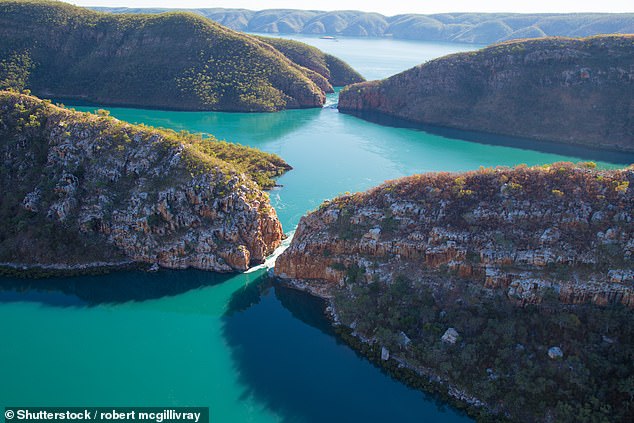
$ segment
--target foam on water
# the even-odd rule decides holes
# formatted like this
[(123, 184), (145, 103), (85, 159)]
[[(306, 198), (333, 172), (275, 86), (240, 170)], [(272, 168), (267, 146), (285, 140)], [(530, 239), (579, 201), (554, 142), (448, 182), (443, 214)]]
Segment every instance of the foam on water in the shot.
[(291, 242), (295, 232), (295, 229), (287, 234), (287, 238), (283, 240), (280, 246), (276, 248), (272, 254), (266, 258), (264, 263), (253, 267), (243, 273), (251, 273), (263, 269), (271, 269), (274, 267), (276, 259), (288, 248)]

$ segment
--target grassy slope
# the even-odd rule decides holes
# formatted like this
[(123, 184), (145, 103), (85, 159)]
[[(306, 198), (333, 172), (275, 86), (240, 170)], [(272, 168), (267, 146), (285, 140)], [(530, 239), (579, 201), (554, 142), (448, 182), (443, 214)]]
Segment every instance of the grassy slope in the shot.
[[(192, 155), (192, 159), (208, 168), (216, 166), (246, 173), (263, 189), (272, 188), (275, 184), (274, 178), (293, 168), (278, 156), (250, 147), (219, 140), (212, 136), (204, 137), (184, 131), (177, 132), (171, 129), (159, 128), (141, 124), (135, 125), (120, 121), (112, 117), (102, 115), (98, 117), (90, 113), (78, 112), (53, 105), (49, 101), (9, 91), (0, 91), (0, 117), (3, 124), (0, 128), (8, 138), (1, 141), (9, 143), (11, 137), (16, 136), (20, 133), (20, 126), (28, 126), (28, 122), (34, 119), (42, 120), (42, 125), (52, 116), (63, 115), (75, 122), (85, 122), (105, 124), (102, 130), (108, 134), (125, 130), (128, 137), (133, 137), (137, 133), (142, 133), (145, 138), (149, 134), (161, 136), (161, 143), (173, 146), (183, 144)], [(11, 105), (19, 99), (30, 106), (25, 109), (11, 109)], [(123, 138), (123, 134), (115, 134), (117, 138)]]
[(38, 95), (86, 99), (101, 103), (198, 110), (273, 111), (285, 108), (316, 107), (323, 103), (324, 93), (311, 80), (306, 71), (266, 44), (191, 13), (168, 13), (160, 15), (118, 15), (99, 13), (58, 2), (2, 0), (0, 4), (0, 60), (27, 51), (34, 65), (28, 85)]

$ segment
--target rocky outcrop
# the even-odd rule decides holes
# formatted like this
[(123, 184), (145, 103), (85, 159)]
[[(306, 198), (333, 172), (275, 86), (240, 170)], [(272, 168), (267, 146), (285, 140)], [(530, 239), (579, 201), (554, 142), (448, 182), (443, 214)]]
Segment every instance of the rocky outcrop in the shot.
[(393, 117), (420, 125), (431, 125), (484, 132), (634, 153), (634, 35), (614, 35), (581, 39), (549, 38), (508, 42), (496, 45), (474, 52), (450, 55), (418, 66), (382, 81), (375, 81), (352, 85), (341, 91), (338, 110), (363, 116), (375, 114)]
[(282, 278), (302, 280), (305, 286), (312, 280), (328, 283), (332, 289), (350, 279), (388, 284), (401, 274), (421, 285), (451, 284), (452, 277), (465, 280), (478, 289), (500, 291), (511, 300), (520, 304), (539, 303), (547, 296), (554, 296), (564, 303), (623, 304), (634, 308), (634, 190), (634, 170), (597, 171), (590, 165), (577, 167), (568, 163), (557, 163), (539, 168), (488, 169), (462, 174), (447, 173), (420, 175), (390, 182), (368, 192), (345, 196), (323, 204), (318, 210), (302, 218), (289, 248), (277, 259), (275, 273)]
[(289, 168), (281, 159), (243, 147), (170, 131), (130, 125), (105, 115), (94, 115), (66, 110), (29, 96), (0, 91), (0, 151), (2, 163), (0, 182), (3, 198), (0, 215), (5, 223), (0, 231), (1, 261), (27, 265), (76, 264), (130, 261), (157, 264), (170, 268), (194, 268), (218, 271), (244, 270), (263, 261), (280, 243), (283, 236), (281, 225), (266, 195), (248, 174), (238, 170), (233, 163), (242, 163), (241, 168), (256, 176), (262, 171), (249, 168), (249, 159), (262, 164), (269, 171), (277, 166), (276, 175)]
[(159, 15), (118, 15), (95, 12), (63, 3), (37, 0), (33, 1), (4, 1), (0, 3), (0, 89), (2, 89), (2, 66), (15, 57), (26, 57), (30, 74), (27, 85), (36, 95), (51, 98), (91, 101), (99, 104), (136, 106), (183, 110), (273, 111), (282, 109), (320, 107), (325, 101), (324, 87), (320, 76), (289, 59), (270, 45), (246, 34), (238, 33), (193, 13), (167, 13)]

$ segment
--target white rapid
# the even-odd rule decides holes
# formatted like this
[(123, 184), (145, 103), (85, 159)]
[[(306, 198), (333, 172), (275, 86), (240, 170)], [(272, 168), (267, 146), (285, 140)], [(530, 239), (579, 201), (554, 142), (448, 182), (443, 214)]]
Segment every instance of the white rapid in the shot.
[(261, 269), (269, 269), (273, 268), (277, 257), (283, 253), (287, 249), (290, 244), (296, 230), (294, 230), (286, 234), (287, 238), (283, 240), (280, 246), (274, 250), (272, 254), (266, 258), (264, 263), (253, 267), (245, 271), (244, 273), (251, 273), (257, 271)]

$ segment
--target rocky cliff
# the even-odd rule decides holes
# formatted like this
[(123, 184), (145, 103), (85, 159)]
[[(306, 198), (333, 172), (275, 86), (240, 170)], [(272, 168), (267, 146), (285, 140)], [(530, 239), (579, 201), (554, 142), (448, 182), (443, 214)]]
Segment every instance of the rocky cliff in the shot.
[(340, 93), (339, 110), (350, 113), (386, 115), (423, 125), (432, 125), (492, 133), (606, 149), (634, 152), (634, 35), (600, 36), (582, 39), (551, 38), (506, 42), (474, 52), (451, 55), (418, 66), (382, 81), (374, 81), (350, 86)]
[(563, 303), (621, 303), (634, 308), (634, 190), (634, 170), (600, 171), (558, 162), (544, 168), (489, 169), (463, 174), (446, 173), (419, 175), (391, 182), (370, 191), (342, 197), (323, 204), (319, 210), (302, 218), (291, 244), (276, 262), (276, 274), (293, 279), (326, 281), (333, 286), (345, 281), (348, 270), (357, 268), (365, 281), (388, 282), (399, 273), (423, 281), (435, 275), (454, 274), (481, 287), (504, 291), (508, 298), (524, 303), (541, 301), (545, 292), (554, 291)]
[(270, 45), (246, 34), (238, 33), (193, 13), (167, 13), (159, 15), (119, 15), (100, 13), (58, 2), (31, 0), (23, 1), (1, 0), (0, 5), (0, 61), (6, 65), (16, 57), (28, 57), (25, 72), (30, 73), (27, 85), (38, 96), (87, 100), (101, 104), (136, 106), (188, 110), (269, 111), (289, 108), (320, 107), (325, 101), (324, 87), (315, 83), (314, 73), (290, 60)]
[(390, 182), (372, 190), (334, 199), (302, 218), (289, 248), (277, 259), (274, 273), (292, 286), (328, 299), (330, 314), (343, 339), (398, 378), (412, 386), (436, 393), (485, 421), (547, 422), (631, 421), (632, 399), (634, 335), (630, 324), (634, 314), (634, 170), (596, 171), (591, 163), (579, 166), (558, 162), (550, 166), (488, 169), (460, 174), (441, 173), (414, 176)]
[(290, 168), (278, 157), (252, 149), (187, 134), (127, 124), (110, 117), (104, 112), (96, 115), (59, 108), (37, 98), (0, 90), (0, 188), (3, 194), (0, 203), (0, 262), (30, 265), (70, 265), (97, 263), (106, 264), (124, 261), (155, 263), (171, 268), (195, 268), (218, 271), (244, 270), (253, 264), (261, 263), (280, 243), (284, 233), (267, 196), (253, 179), (257, 177), (264, 186), (272, 185), (271, 178)]

